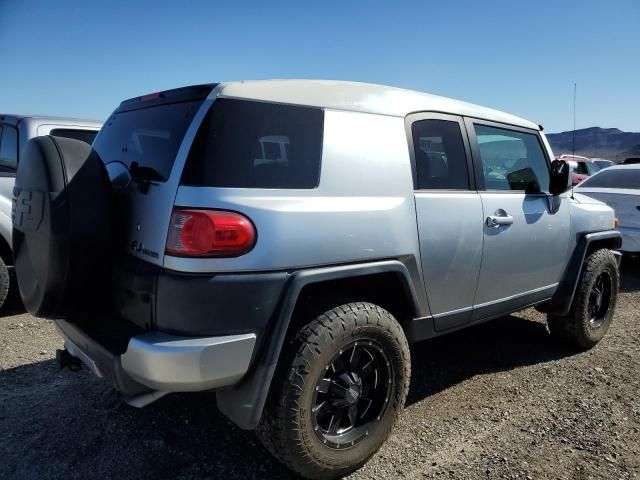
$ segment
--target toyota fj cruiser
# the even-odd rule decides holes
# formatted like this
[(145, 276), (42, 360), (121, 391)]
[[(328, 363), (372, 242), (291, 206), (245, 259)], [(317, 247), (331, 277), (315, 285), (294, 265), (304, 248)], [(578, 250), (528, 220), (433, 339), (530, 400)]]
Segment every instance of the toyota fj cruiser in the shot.
[(410, 376), (410, 344), (534, 306), (547, 313), (550, 334), (586, 349), (601, 341), (612, 321), (618, 289), (619, 232), (615, 230), (613, 211), (603, 203), (569, 192), (571, 168), (564, 162), (556, 162), (540, 126), (512, 115), (437, 96), (374, 85), (326, 81), (257, 81), (194, 86), (147, 95), (122, 102), (103, 126), (92, 146), (51, 135), (29, 142), (20, 163), (14, 193), (14, 248), (21, 294), (28, 311), (37, 316), (54, 319), (67, 349), (58, 353), (62, 365), (77, 365), (79, 361), (120, 390), (128, 402), (141, 407), (170, 392), (217, 390), (217, 407), (240, 428), (255, 429), (268, 450), (290, 468), (308, 478), (333, 478), (362, 466), (386, 440), (406, 398)]

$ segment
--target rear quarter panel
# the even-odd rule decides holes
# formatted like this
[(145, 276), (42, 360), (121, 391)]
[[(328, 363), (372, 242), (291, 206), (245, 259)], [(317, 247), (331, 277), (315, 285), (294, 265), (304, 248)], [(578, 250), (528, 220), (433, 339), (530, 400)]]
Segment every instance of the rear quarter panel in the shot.
[(247, 254), (234, 258), (193, 259), (165, 256), (164, 267), (174, 270), (189, 272), (206, 272), (280, 270), (412, 255), (418, 258), (418, 245), (412, 175), (403, 118), (352, 112), (326, 110), (320, 184), (316, 189), (304, 190), (209, 188), (180, 186), (174, 203), (179, 206), (213, 208), (237, 211), (247, 215), (255, 224), (258, 234), (256, 246)]

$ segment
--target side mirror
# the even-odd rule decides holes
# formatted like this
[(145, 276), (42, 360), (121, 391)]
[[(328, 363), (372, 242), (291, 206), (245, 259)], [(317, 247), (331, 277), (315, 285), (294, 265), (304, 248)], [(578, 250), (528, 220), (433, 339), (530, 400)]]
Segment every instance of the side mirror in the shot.
[(549, 192), (553, 195), (559, 195), (565, 192), (571, 188), (572, 169), (568, 162), (561, 160), (554, 160), (551, 164), (550, 175)]

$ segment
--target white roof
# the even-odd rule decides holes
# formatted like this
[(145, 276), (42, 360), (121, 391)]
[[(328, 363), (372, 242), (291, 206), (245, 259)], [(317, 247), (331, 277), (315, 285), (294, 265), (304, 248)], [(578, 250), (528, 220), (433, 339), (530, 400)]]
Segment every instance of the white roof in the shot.
[(39, 125), (44, 124), (57, 124), (66, 126), (91, 127), (98, 129), (102, 127), (102, 122), (88, 119), (81, 119), (57, 116), (29, 114), (0, 114), (0, 121), (2, 121), (12, 125), (17, 125), (20, 121), (31, 122)]
[(239, 98), (280, 103), (301, 105), (332, 109), (353, 111), (403, 117), (413, 112), (430, 111), (480, 118), (538, 130), (539, 126), (532, 122), (510, 114), (445, 97), (409, 90), (373, 84), (342, 81), (320, 80), (262, 80), (221, 83), (220, 97)]

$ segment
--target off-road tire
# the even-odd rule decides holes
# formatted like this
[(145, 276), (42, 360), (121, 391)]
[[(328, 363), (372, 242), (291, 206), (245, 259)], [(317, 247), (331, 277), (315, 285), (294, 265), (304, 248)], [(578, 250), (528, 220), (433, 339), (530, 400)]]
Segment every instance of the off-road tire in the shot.
[[(270, 453), (294, 472), (311, 479), (328, 479), (343, 476), (361, 467), (380, 447), (388, 437), (405, 402), (410, 380), (410, 354), (408, 344), (401, 326), (389, 312), (374, 304), (357, 302), (343, 305), (325, 312), (299, 330), (283, 349), (279, 365), (273, 380), (268, 400), (256, 431), (259, 438)], [(311, 412), (316, 382), (324, 375), (327, 362), (344, 347), (362, 339), (372, 339), (380, 345), (392, 365), (393, 379), (388, 405), (378, 421), (373, 424), (366, 436), (352, 447), (341, 449), (331, 448), (321, 442), (312, 425)]]
[(9, 294), (11, 283), (11, 277), (7, 266), (2, 258), (0, 256), (0, 308), (2, 308)]
[[(590, 254), (585, 260), (572, 305), (568, 315), (560, 316), (549, 314), (547, 320), (550, 333), (556, 338), (584, 349), (592, 348), (601, 340), (608, 331), (614, 315), (619, 287), (619, 269), (614, 255), (609, 249), (600, 249)], [(604, 272), (608, 272), (612, 281), (612, 295), (608, 311), (602, 321), (596, 327), (590, 323), (590, 315), (588, 309), (590, 296), (595, 283), (598, 278)]]

